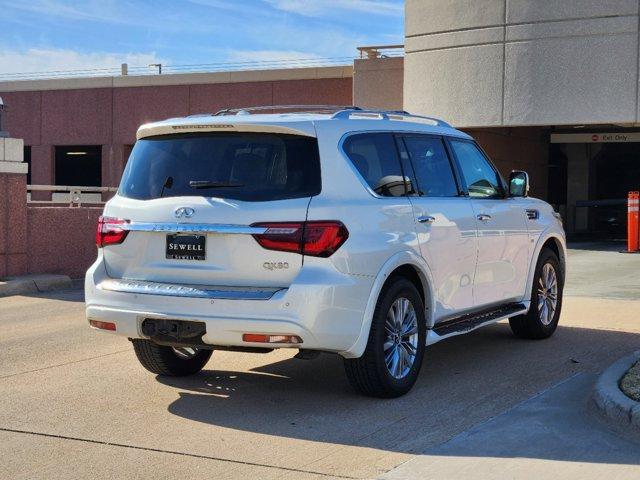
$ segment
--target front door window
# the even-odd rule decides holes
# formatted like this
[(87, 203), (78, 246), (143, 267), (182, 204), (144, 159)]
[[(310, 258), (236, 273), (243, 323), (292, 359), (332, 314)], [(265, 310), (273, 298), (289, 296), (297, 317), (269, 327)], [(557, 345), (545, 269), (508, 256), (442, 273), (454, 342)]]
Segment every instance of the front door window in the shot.
[(475, 198), (500, 198), (503, 194), (502, 186), (497, 173), (490, 164), (477, 146), (472, 143), (462, 141), (452, 140), (451, 143), (452, 148), (460, 164), (462, 172), (467, 185), (470, 197)]

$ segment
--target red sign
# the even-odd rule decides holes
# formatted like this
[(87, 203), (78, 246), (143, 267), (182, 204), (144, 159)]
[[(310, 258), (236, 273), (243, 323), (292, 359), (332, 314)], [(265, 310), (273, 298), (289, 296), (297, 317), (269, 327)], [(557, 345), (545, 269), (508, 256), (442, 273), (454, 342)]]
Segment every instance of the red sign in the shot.
[(599, 139), (599, 135), (595, 134), (593, 135), (592, 136), (592, 140), (593, 142), (597, 142)]

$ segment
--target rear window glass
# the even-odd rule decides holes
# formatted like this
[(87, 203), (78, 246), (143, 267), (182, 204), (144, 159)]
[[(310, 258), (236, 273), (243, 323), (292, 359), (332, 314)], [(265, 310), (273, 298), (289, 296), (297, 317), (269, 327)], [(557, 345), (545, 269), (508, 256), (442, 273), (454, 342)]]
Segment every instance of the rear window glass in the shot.
[(320, 168), (317, 139), (293, 135), (241, 133), (187, 134), (152, 137), (139, 140), (134, 146), (120, 184), (119, 194), (129, 198), (145, 200), (163, 197), (192, 196), (218, 197), (246, 201), (269, 201), (318, 195), (321, 187)]

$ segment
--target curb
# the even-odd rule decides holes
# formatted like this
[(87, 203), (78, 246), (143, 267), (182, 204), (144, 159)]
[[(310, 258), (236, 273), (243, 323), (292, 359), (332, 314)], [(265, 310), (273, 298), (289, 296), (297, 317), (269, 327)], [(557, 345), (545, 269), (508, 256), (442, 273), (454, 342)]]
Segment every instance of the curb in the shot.
[(633, 400), (625, 395), (619, 387), (619, 383), (624, 374), (640, 359), (640, 349), (632, 354), (619, 360), (606, 369), (600, 376), (595, 384), (591, 399), (597, 413), (612, 427), (616, 430), (635, 439), (640, 439), (640, 403)]
[(69, 276), (63, 275), (27, 275), (25, 276), (7, 278), (0, 282), (0, 297), (16, 295), (20, 295), (66, 289), (72, 288), (73, 284)]

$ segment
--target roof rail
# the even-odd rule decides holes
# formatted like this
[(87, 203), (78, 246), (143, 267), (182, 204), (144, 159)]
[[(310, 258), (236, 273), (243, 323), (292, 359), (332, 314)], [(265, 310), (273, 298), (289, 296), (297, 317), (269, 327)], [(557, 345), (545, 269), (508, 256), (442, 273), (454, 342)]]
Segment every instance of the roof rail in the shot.
[(390, 116), (397, 116), (406, 117), (429, 120), (436, 126), (453, 128), (450, 124), (440, 119), (433, 117), (412, 114), (403, 110), (365, 110), (357, 108), (358, 109), (345, 109), (337, 112), (331, 117), (334, 119), (349, 119), (351, 115), (362, 116), (377, 116), (384, 120), (391, 120)]
[(427, 120), (431, 122), (436, 126), (447, 127), (452, 128), (452, 126), (442, 120), (437, 118), (412, 114), (403, 110), (385, 110), (365, 109), (355, 106), (329, 105), (263, 105), (238, 108), (229, 108), (220, 110), (213, 114), (214, 116), (229, 115), (248, 115), (254, 112), (268, 111), (273, 110), (295, 110), (301, 113), (305, 112), (310, 113), (333, 113), (331, 118), (336, 119), (349, 119), (351, 115), (367, 117), (376, 117), (386, 120), (391, 120), (390, 116), (399, 116)]
[(262, 106), (257, 106), (237, 108), (229, 108), (220, 110), (214, 114), (214, 116), (229, 115), (244, 115), (267, 110), (296, 110), (302, 112), (327, 112), (344, 111), (348, 110), (352, 111), (356, 110), (360, 110), (360, 108), (355, 106), (333, 105), (264, 105)]

